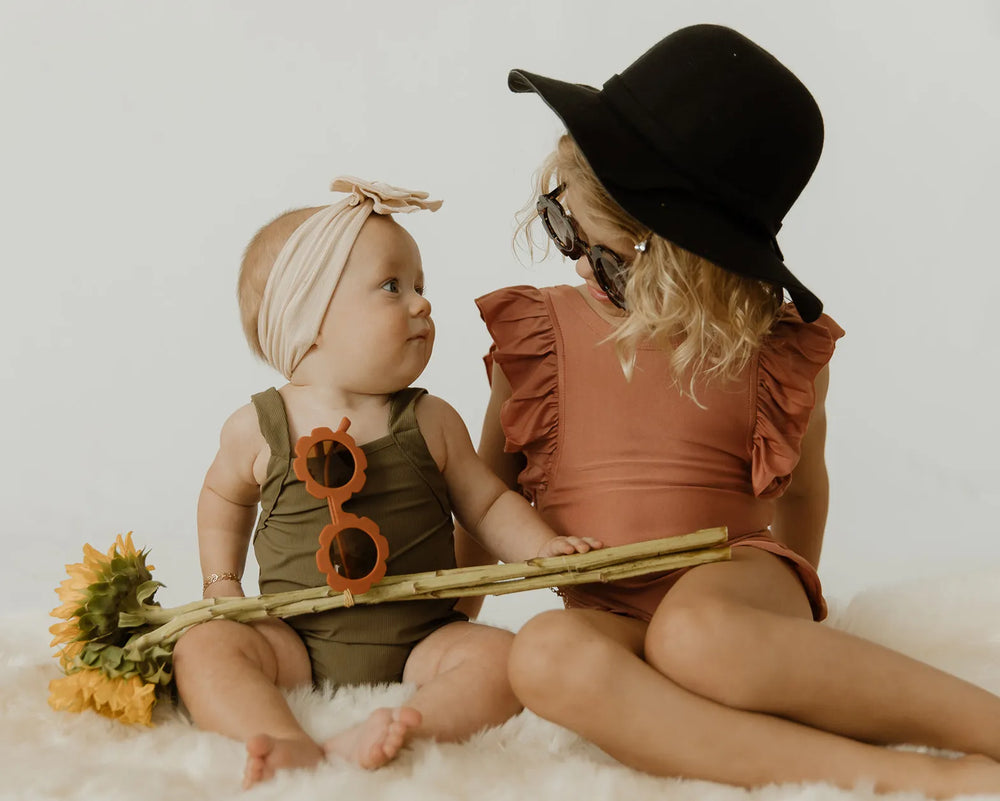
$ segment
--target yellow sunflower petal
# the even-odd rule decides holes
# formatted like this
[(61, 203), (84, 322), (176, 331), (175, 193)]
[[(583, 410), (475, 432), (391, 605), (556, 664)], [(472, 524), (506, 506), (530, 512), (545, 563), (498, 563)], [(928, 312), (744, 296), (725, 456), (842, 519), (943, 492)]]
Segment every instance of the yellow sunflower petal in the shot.
[(117, 537), (116, 544), (119, 554), (123, 556), (131, 556), (139, 554), (132, 540), (132, 533), (130, 530), (124, 537), (120, 533)]
[(76, 658), (84, 649), (84, 642), (70, 642), (57, 652), (57, 658), (59, 659), (61, 668), (65, 671), (69, 669), (74, 663)]
[(51, 616), (67, 620), (75, 616), (81, 605), (81, 600), (73, 599), (67, 601), (60, 606), (51, 611)]
[(79, 576), (73, 576), (64, 579), (56, 590), (57, 595), (61, 601), (66, 602), (75, 600), (81, 603), (86, 596), (87, 589), (94, 579)]
[(77, 563), (70, 565), (66, 565), (67, 578), (62, 581), (61, 587), (84, 590), (92, 583), (98, 579), (98, 572), (82, 563)]
[(54, 639), (51, 641), (50, 646), (54, 646), (71, 641), (79, 635), (80, 631), (77, 623), (71, 620), (70, 622), (56, 623), (49, 627), (49, 632), (54, 635)]
[(128, 680), (127, 689), (119, 695), (119, 701), (125, 701), (124, 705), (120, 709), (118, 719), (125, 723), (135, 724), (140, 723), (148, 726), (152, 725), (151, 720), (152, 710), (156, 700), (155, 693), (155, 686), (144, 682), (137, 676), (133, 676)]
[(83, 547), (83, 551), (84, 557), (83, 566), (88, 569), (96, 571), (100, 571), (109, 564), (109, 557), (99, 551), (89, 544), (85, 543)]
[(92, 688), (94, 703), (100, 712), (100, 707), (111, 706), (117, 697), (119, 690), (119, 680), (106, 677), (98, 671), (91, 671), (101, 677), (103, 681), (95, 682)]
[(60, 678), (50, 681), (49, 686), (50, 695), (48, 701), (50, 707), (58, 711), (80, 712), (89, 706), (89, 688), (90, 678), (87, 674), (95, 672), (85, 670)]
[(73, 675), (52, 680), (49, 684), (49, 697), (48, 702), (51, 708), (57, 711), (67, 711), (76, 712), (82, 708), (76, 689), (76, 681)]

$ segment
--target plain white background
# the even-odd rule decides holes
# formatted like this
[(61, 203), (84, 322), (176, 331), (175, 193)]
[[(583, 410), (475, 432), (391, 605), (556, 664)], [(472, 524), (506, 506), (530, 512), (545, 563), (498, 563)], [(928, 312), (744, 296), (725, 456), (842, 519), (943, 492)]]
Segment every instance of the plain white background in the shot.
[[(986, 0), (900, 2), (769, 0), (415, 2), (15, 2), (0, 1), (0, 216), (3, 248), (0, 449), (0, 524), (4, 548), (0, 608), (25, 611), (51, 608), (64, 563), (78, 560), (83, 541), (105, 548), (117, 533), (133, 529), (167, 587), (157, 597), (170, 606), (200, 596), (194, 504), (225, 416), (280, 377), (252, 359), (242, 339), (233, 291), (241, 249), (258, 226), (286, 208), (329, 202), (328, 181), (342, 172), (426, 190), (446, 201), (442, 211), (403, 219), (421, 245), (439, 340), (422, 384), (457, 406), (476, 438), (488, 393), (480, 357), (489, 343), (471, 300), (500, 285), (572, 281), (572, 266), (557, 260), (526, 268), (510, 252), (513, 212), (529, 199), (531, 174), (561, 132), (557, 120), (536, 97), (509, 94), (505, 74), (513, 67), (598, 86), (671, 30), (701, 21), (731, 25), (774, 53), (811, 88), (825, 114), (826, 148), (814, 178), (786, 221), (780, 240), (789, 265), (848, 331), (834, 359), (829, 403), (832, 504), (821, 572), (829, 594), (840, 599), (875, 583), (960, 572), (1000, 564), (997, 390), (994, 312), (1000, 283), (995, 245), (1000, 177), (1000, 5)], [(487, 601), (486, 617), (513, 626), (556, 600), (544, 592)]]

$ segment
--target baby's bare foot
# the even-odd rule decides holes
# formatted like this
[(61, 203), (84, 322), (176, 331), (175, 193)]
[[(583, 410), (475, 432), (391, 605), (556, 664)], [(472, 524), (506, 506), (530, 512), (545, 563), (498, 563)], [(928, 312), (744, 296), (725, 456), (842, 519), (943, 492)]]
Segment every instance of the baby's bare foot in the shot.
[(382, 708), (375, 710), (367, 720), (335, 736), (324, 743), (323, 750), (328, 754), (334, 754), (355, 763), (361, 767), (370, 770), (383, 766), (396, 757), (422, 719), (421, 715), (417, 710), (407, 707), (401, 707), (396, 709)]
[(313, 766), (324, 758), (324, 750), (310, 738), (281, 739), (261, 734), (250, 738), (246, 743), (247, 759), (244, 775), (243, 788), (247, 789), (256, 783), (273, 778), (278, 770)]

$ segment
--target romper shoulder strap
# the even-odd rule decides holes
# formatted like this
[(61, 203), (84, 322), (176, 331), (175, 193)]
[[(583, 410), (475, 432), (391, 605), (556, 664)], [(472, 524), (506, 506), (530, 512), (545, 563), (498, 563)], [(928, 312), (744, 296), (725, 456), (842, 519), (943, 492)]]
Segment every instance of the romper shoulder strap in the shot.
[(283, 400), (279, 392), (273, 387), (250, 397), (257, 413), (260, 430), (270, 449), (270, 456), (266, 478), (261, 487), (260, 512), (253, 538), (264, 528), (292, 471), (291, 464), (287, 417)]
[(408, 387), (394, 394), (391, 400), (389, 422), (390, 435), (403, 456), (434, 494), (443, 510), (450, 514), (451, 508), (443, 478), (419, 428), (416, 416), (416, 404), (427, 392), (424, 388)]
[(279, 392), (273, 387), (254, 395), (251, 399), (257, 413), (260, 430), (271, 451), (272, 456), (280, 456), (286, 458), (290, 456), (290, 447), (287, 418), (284, 403)]
[(428, 393), (426, 389), (414, 387), (407, 387), (393, 395), (390, 406), (389, 423), (390, 432), (394, 435), (411, 430), (418, 429), (415, 409), (419, 399)]

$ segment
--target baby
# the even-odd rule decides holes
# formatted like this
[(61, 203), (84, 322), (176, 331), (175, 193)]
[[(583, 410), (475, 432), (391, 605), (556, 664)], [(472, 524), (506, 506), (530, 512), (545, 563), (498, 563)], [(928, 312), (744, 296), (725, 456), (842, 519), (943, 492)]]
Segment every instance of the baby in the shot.
[[(434, 332), (417, 243), (390, 215), (440, 207), (425, 194), (343, 177), (331, 186), (349, 195), (333, 205), (287, 212), (261, 229), (248, 246), (240, 274), (239, 301), (250, 347), (284, 375), (288, 384), (256, 395), (223, 424), (218, 453), (207, 474), (198, 504), (198, 534), (206, 597), (242, 596), (240, 580), (252, 534), (264, 594), (324, 585), (326, 578), (317, 565), (317, 538), (332, 517), (325, 498), (313, 496), (293, 470), (295, 442), (321, 427), (335, 428), (344, 417), (367, 462), (364, 487), (342, 504), (346, 513), (373, 520), (388, 543), (387, 573), (409, 573), (454, 567), (453, 517), (505, 562), (585, 551), (602, 546), (597, 540), (557, 536), (518, 493), (509, 490), (477, 456), (462, 418), (446, 402), (412, 386), (431, 358)], [(245, 787), (274, 775), (276, 769), (312, 766), (328, 755), (337, 755), (370, 769), (391, 761), (411, 737), (459, 740), (486, 726), (499, 724), (521, 709), (505, 677), (511, 633), (468, 621), (450, 599), (355, 606), (282, 620), (272, 619), (246, 624), (218, 619), (192, 628), (176, 643), (174, 662), (178, 691), (197, 725), (246, 742)], [(343, 684), (399, 682), (413, 683), (418, 688), (405, 707), (375, 710), (367, 720), (319, 744), (296, 721), (281, 691), (313, 683)]]

